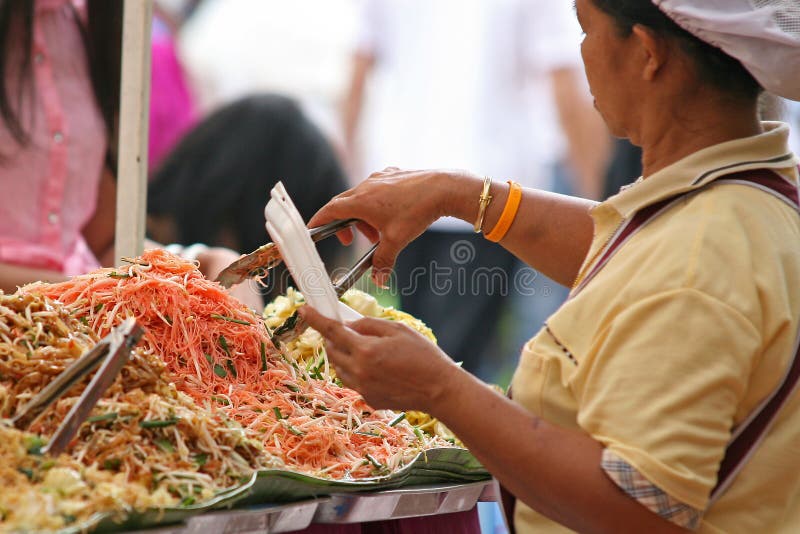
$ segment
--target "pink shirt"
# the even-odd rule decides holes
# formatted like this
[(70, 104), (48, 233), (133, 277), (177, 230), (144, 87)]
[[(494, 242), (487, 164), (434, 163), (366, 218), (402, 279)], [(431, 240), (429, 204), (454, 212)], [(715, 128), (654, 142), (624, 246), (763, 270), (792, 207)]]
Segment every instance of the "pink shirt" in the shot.
[[(55, 270), (71, 276), (97, 268), (99, 264), (80, 232), (95, 211), (99, 184), (106, 151), (105, 126), (95, 100), (89, 75), (84, 43), (68, 0), (36, 0), (31, 55), (31, 84), (25, 88), (17, 114), (22, 110), (22, 124), (31, 141), (21, 148), (0, 121), (0, 250), (0, 262)], [(19, 65), (22, 49), (10, 48), (6, 85), (13, 107), (18, 93)]]

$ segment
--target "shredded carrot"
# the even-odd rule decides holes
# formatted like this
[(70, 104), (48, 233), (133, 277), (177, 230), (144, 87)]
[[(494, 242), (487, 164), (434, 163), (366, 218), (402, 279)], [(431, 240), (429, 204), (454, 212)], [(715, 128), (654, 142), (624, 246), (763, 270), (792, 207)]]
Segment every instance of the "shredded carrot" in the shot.
[(220, 410), (231, 419), (240, 422), (248, 433), (260, 439), (266, 451), (283, 459), (287, 468), (329, 478), (357, 478), (389, 473), (424, 448), (447, 443), (435, 437), (419, 438), (407, 421), (389, 426), (398, 414), (387, 410), (373, 410), (357, 392), (337, 385), (333, 377), (317, 368), (308, 369), (276, 349), (261, 318), (231, 296), (218, 284), (203, 277), (196, 265), (162, 250), (150, 250), (124, 267), (103, 269), (56, 284), (35, 283), (25, 287), (22, 291), (39, 293), (67, 304), (77, 318), (85, 321), (101, 336), (128, 317), (135, 317), (146, 329), (145, 341), (149, 349), (161, 356), (176, 387), (204, 405)]

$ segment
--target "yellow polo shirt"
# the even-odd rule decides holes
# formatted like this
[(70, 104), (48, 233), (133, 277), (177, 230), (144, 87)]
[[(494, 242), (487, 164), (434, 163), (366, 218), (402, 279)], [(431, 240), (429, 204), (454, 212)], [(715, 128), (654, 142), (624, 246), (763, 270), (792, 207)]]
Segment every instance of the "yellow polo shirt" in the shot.
[[(641, 208), (676, 194), (695, 190), (634, 234), (576, 297), (566, 302), (524, 348), (512, 385), (515, 401), (554, 424), (584, 431), (674, 499), (704, 513), (697, 532), (797, 532), (800, 527), (800, 394), (793, 394), (765, 439), (724, 495), (710, 507), (707, 501), (732, 430), (778, 385), (793, 354), (800, 313), (800, 216), (789, 206), (772, 195), (749, 186), (732, 184), (703, 185), (719, 175), (757, 168), (771, 168), (796, 184), (798, 160), (788, 148), (788, 126), (766, 122), (764, 134), (705, 148), (636, 184), (592, 209), (596, 234), (577, 282), (583, 278), (621, 222)], [(518, 532), (559, 532), (565, 530), (518, 501), (515, 519)]]

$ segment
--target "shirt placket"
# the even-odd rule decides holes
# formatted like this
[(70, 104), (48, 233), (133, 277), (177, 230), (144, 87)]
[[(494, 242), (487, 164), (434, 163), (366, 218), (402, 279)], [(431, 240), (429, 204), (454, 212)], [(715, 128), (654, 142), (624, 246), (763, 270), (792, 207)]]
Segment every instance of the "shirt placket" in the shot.
[(40, 202), (40, 223), (42, 243), (63, 256), (61, 239), (62, 233), (62, 213), (63, 199), (68, 168), (67, 164), (68, 158), (66, 133), (66, 124), (61, 99), (56, 86), (49, 53), (40, 20), (42, 15), (37, 14), (34, 21), (33, 52), (36, 87), (40, 98), (49, 137), (47, 141), (47, 172)]

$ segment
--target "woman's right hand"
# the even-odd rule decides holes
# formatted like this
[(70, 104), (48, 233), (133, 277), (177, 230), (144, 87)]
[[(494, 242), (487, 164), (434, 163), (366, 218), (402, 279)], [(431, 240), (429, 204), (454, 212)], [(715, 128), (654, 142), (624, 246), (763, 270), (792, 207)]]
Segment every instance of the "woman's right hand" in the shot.
[[(335, 197), (316, 213), (309, 222), (309, 226), (314, 227), (339, 219), (355, 218), (364, 222), (357, 227), (372, 242), (381, 241), (372, 260), (373, 266), (372, 276), (376, 284), (383, 286), (388, 280), (397, 255), (410, 242), (421, 234), (436, 220), (445, 215), (450, 215), (448, 205), (459, 180), (471, 176), (461, 171), (425, 170), (402, 170), (395, 167), (390, 167), (371, 175), (361, 184)], [(343, 243), (348, 244), (353, 240), (352, 231), (346, 229), (339, 236)]]

